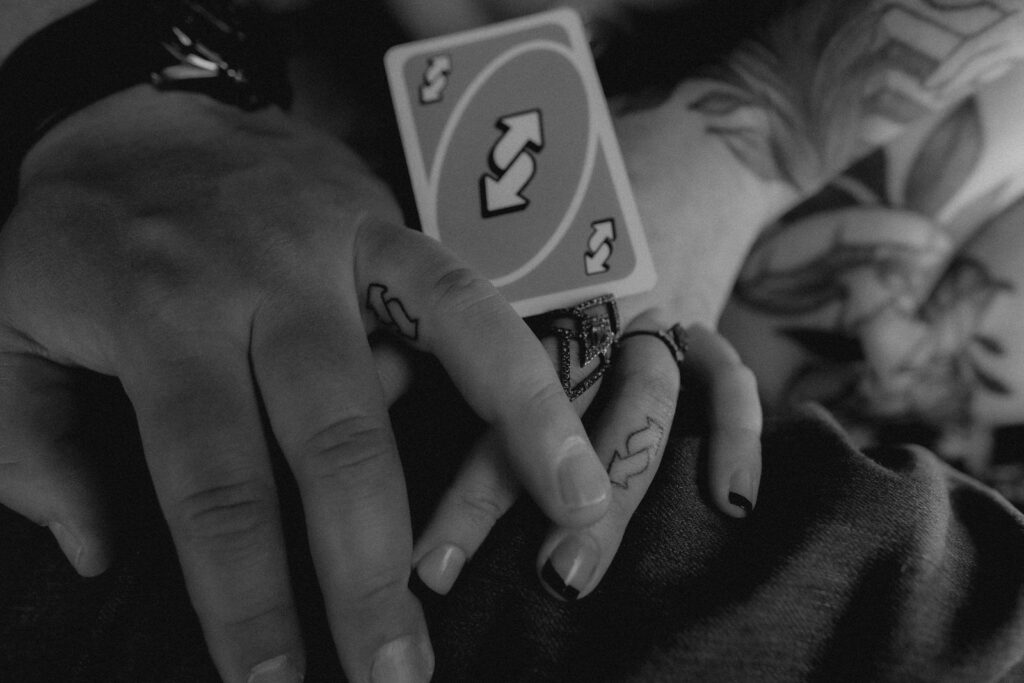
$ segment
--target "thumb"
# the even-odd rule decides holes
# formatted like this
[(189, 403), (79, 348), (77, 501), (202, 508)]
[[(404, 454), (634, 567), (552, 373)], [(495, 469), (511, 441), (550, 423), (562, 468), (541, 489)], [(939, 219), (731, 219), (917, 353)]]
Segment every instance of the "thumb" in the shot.
[(83, 576), (96, 576), (109, 566), (109, 541), (95, 475), (81, 449), (73, 440), (75, 424), (74, 377), (72, 371), (38, 357), (26, 354), (4, 352), (0, 357), (0, 502), (23, 516), (50, 529), (64, 554), (77, 572)]

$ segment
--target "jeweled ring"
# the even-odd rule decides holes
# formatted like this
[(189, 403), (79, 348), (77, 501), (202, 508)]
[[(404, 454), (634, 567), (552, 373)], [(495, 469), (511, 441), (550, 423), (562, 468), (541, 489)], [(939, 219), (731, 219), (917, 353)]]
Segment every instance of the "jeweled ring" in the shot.
[[(604, 295), (583, 302), (569, 308), (558, 309), (534, 318), (528, 322), (539, 338), (552, 334), (558, 339), (558, 358), (557, 369), (560, 383), (571, 401), (580, 396), (602, 377), (610, 366), (612, 349), (619, 339), (621, 323), (615, 298), (611, 295)], [(581, 369), (597, 359), (599, 364), (592, 372), (574, 385), (571, 379), (572, 362), (570, 345), (574, 340), (579, 346), (579, 362)], [(566, 320), (572, 327), (558, 323)]]
[(645, 335), (655, 337), (665, 344), (675, 360), (677, 366), (682, 369), (688, 347), (688, 334), (682, 324), (676, 323), (669, 328), (662, 330), (633, 330), (622, 335), (616, 343), (620, 344), (630, 337)]

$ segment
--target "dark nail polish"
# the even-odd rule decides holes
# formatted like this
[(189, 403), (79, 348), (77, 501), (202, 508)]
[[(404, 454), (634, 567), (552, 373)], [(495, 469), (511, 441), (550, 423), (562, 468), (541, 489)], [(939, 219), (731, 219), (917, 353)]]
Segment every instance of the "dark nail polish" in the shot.
[(580, 591), (573, 587), (566, 584), (558, 574), (554, 568), (550, 558), (544, 565), (541, 572), (541, 577), (547, 586), (566, 601), (573, 601), (578, 598)]
[(745, 516), (749, 516), (752, 513), (753, 507), (752, 503), (745, 497), (734, 492), (729, 492), (728, 499), (731, 504), (743, 510)]
[(588, 536), (571, 534), (560, 540), (541, 570), (541, 578), (554, 594), (567, 601), (574, 601), (590, 587), (599, 563), (600, 553), (593, 539)]

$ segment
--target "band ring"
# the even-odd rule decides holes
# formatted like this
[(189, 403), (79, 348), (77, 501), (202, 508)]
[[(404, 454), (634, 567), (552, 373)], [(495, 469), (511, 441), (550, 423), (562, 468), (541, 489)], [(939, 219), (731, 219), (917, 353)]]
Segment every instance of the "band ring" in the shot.
[(661, 330), (633, 330), (622, 335), (616, 343), (620, 345), (629, 338), (642, 335), (650, 336), (659, 339), (668, 349), (675, 360), (677, 367), (682, 370), (688, 348), (688, 334), (686, 330), (679, 322), (669, 328)]

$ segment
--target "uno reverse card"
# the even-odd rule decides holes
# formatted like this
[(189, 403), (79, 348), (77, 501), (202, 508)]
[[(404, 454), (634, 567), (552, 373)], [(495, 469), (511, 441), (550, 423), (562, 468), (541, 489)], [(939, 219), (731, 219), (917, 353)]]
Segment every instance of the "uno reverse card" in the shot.
[(533, 315), (606, 293), (623, 296), (653, 288), (655, 272), (582, 24), (575, 11), (562, 9), (460, 33), (393, 47), (386, 56), (386, 67), (422, 228), (491, 280), (522, 316)]

